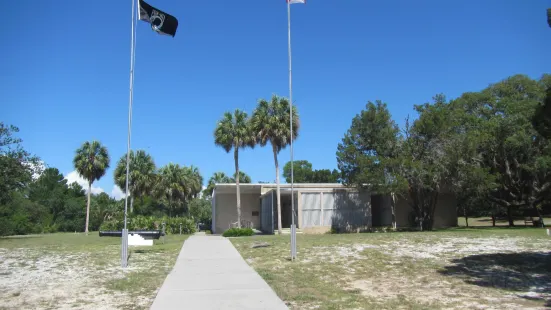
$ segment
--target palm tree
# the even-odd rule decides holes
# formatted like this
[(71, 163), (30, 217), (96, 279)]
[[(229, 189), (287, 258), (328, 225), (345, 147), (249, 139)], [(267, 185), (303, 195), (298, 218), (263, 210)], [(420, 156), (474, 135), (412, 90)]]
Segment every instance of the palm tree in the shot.
[(192, 198), (196, 198), (201, 191), (202, 190), (203, 178), (200, 173), (198, 168), (193, 165), (189, 167), (183, 167), (184, 182), (185, 184), (186, 200), (191, 200)]
[[(226, 183), (234, 183), (235, 181), (224, 173), (225, 172), (215, 172), (208, 182), (207, 188), (203, 191), (203, 195), (206, 196), (212, 196), (214, 190), (215, 184)], [(241, 177), (240, 180), (241, 182)]]
[[(133, 211), (133, 205), (134, 197), (140, 197), (143, 203), (143, 196), (151, 193), (153, 187), (156, 167), (152, 157), (143, 150), (139, 150), (135, 153), (131, 149), (130, 154), (130, 164), (129, 171), (130, 175), (129, 184), (129, 194), (131, 199), (130, 210), (131, 214)], [(126, 193), (126, 154), (119, 159), (114, 174), (114, 183), (118, 186)]]
[(170, 216), (172, 216), (172, 210), (181, 205), (185, 202), (186, 192), (185, 174), (183, 168), (178, 164), (170, 163), (159, 169), (155, 190), (156, 196), (167, 201), (170, 209)]
[(287, 99), (273, 95), (270, 102), (263, 99), (260, 100), (257, 107), (253, 113), (251, 120), (253, 129), (257, 136), (259, 144), (263, 146), (270, 143), (272, 147), (274, 157), (276, 172), (277, 196), (278, 228), (278, 233), (282, 234), (280, 193), (279, 168), (277, 156), (279, 152), (289, 144), (290, 144), (291, 138), (296, 139), (298, 135), (298, 131), (300, 124), (296, 107), (293, 107), (293, 131), (291, 136), (290, 123), (290, 106)]
[(101, 178), (109, 167), (110, 160), (107, 148), (98, 141), (93, 141), (89, 142), (85, 142), (81, 147), (77, 149), (73, 162), (75, 168), (79, 175), (88, 181), (88, 196), (86, 214), (85, 231), (86, 235), (88, 233), (91, 192), (92, 183)]
[[(242, 184), (247, 183), (251, 183), (251, 177), (242, 171), (239, 171), (239, 182)], [(233, 178), (230, 179), (231, 183), (235, 183), (236, 178), (236, 174), (234, 172)]]
[(236, 109), (233, 114), (227, 111), (218, 123), (214, 133), (215, 145), (220, 146), (228, 153), (233, 149), (234, 151), (235, 170), (236, 180), (236, 195), (237, 221), (238, 227), (241, 227), (241, 211), (239, 181), (239, 148), (243, 149), (247, 147), (254, 147), (256, 141), (254, 133), (251, 129), (249, 119), (247, 113), (238, 109)]

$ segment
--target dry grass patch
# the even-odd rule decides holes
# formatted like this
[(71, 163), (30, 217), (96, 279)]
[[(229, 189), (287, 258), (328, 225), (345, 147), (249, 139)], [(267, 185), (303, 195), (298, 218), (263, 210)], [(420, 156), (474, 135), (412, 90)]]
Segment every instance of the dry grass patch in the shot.
[(4, 238), (0, 238), (0, 309), (148, 309), (153, 301), (157, 291), (172, 267), (186, 236), (168, 236), (164, 245), (160, 240), (152, 247), (132, 248), (128, 268), (124, 269), (120, 267), (120, 238), (99, 238), (96, 233), (88, 236), (81, 234), (59, 234)]
[[(543, 309), (551, 304), (551, 239), (540, 229), (463, 229), (435, 232), (413, 233), (383, 233), (336, 235), (297, 235), (299, 260), (295, 262), (289, 262), (289, 236), (262, 236), (232, 239), (233, 243), (243, 256), (266, 280), (283, 300), (293, 309), (462, 309), (469, 308), (492, 309)], [(252, 243), (267, 242), (272, 246), (263, 248), (251, 248)]]

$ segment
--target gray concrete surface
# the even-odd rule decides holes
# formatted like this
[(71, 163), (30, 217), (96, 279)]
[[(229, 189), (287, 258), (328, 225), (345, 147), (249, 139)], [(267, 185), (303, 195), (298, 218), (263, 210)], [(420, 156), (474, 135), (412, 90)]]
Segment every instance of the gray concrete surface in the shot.
[(244, 260), (228, 239), (218, 236), (207, 236), (195, 235), (186, 240), (172, 270), (165, 280), (152, 305), (151, 310), (186, 309), (257, 309), (283, 310), (288, 308), (268, 285)]

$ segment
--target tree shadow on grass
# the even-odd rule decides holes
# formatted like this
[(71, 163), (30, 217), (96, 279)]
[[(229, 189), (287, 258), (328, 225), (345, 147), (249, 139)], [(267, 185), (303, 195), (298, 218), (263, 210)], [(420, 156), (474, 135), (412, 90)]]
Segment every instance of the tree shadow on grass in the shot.
[(457, 277), (462, 279), (467, 283), (484, 287), (489, 287), (507, 290), (514, 292), (518, 292), (518, 296), (531, 300), (536, 300), (543, 301), (547, 307), (551, 307), (551, 253), (525, 252), (517, 253), (501, 253), (472, 255), (457, 259), (452, 260), (453, 265), (447, 266), (438, 271), (444, 275)]

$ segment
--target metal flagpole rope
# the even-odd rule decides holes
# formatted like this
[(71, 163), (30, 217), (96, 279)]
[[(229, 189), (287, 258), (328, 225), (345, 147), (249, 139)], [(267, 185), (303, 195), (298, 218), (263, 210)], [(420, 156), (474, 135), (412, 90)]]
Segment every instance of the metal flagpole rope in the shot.
[(126, 158), (126, 178), (125, 191), (124, 224), (124, 228), (122, 234), (121, 267), (127, 267), (128, 257), (128, 239), (127, 218), (129, 187), (129, 172), (130, 162), (131, 140), (132, 113), (133, 97), (134, 74), (135, 58), (136, 27), (137, 15), (134, 15), (137, 11), (136, 0), (132, 0), (131, 27), (131, 38), (130, 75), (129, 98), (128, 123), (127, 151)]
[(292, 70), (291, 47), (291, 13), (290, 0), (287, 1), (288, 21), (288, 48), (289, 70), (289, 92), (290, 114), (290, 132), (291, 136), (290, 143), (290, 149), (291, 171), (291, 203), (292, 209), (291, 216), (292, 214), (291, 235), (291, 260), (296, 260), (296, 232), (295, 217), (294, 194), (294, 179), (293, 146), (293, 111), (292, 88)]

